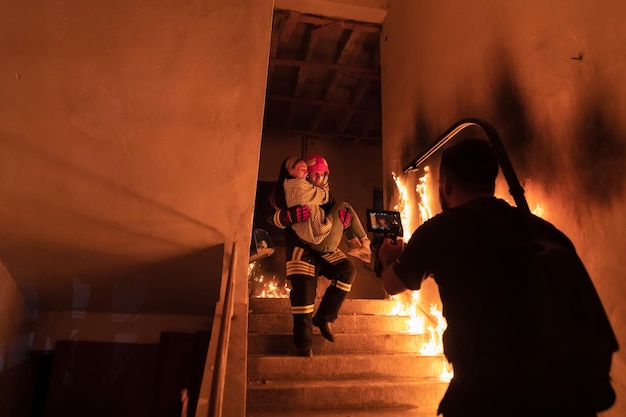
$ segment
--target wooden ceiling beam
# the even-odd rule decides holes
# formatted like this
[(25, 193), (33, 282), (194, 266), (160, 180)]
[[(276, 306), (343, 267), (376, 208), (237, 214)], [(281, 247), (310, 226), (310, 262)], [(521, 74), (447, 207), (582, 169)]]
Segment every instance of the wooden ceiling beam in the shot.
[[(370, 33), (380, 33), (382, 25), (373, 23), (355, 22), (357, 21), (344, 20), (347, 29)], [(300, 20), (301, 22), (318, 26), (322, 26), (337, 21), (336, 19), (306, 14), (300, 14)], [(287, 16), (294, 11), (280, 10), (275, 10), (274, 15), (280, 15)]]
[[(347, 21), (343, 21), (346, 29), (370, 33), (375, 33), (377, 34), (381, 32), (381, 25), (369, 25), (355, 22)], [(305, 14), (300, 16), (300, 21), (304, 23), (312, 24), (318, 26), (323, 26), (335, 21), (336, 20), (315, 16)]]
[(310, 127), (311, 131), (316, 132), (318, 131), (322, 121), (326, 115), (326, 111), (327, 107), (323, 106), (320, 106), (317, 111), (316, 115)]
[[(380, 107), (375, 100), (367, 99), (371, 84), (380, 82), (380, 66), (376, 52), (375, 38), (380, 35), (382, 26), (302, 14), (294, 11), (276, 10), (274, 14), (268, 71), (267, 109), (280, 109), (281, 115), (273, 115), (274, 127), (288, 133), (332, 139), (348, 139), (354, 142), (365, 140), (380, 142), (380, 138), (366, 136), (371, 132), (380, 133)], [(314, 74), (316, 82), (324, 81), (323, 90), (317, 84), (314, 90), (308, 91), (309, 83)], [(324, 57), (332, 62), (319, 62), (318, 53), (324, 46)], [(272, 82), (275, 90), (279, 83), (284, 92), (280, 93), (269, 88)], [(296, 74), (291, 70), (285, 67), (296, 68)], [(358, 117), (358, 124), (354, 123)]]
[(270, 100), (285, 101), (294, 103), (299, 104), (308, 104), (327, 107), (327, 108), (351, 110), (354, 109), (356, 113), (356, 111), (368, 114), (379, 114), (381, 110), (368, 109), (364, 108), (360, 108), (350, 104), (344, 103), (332, 102), (324, 100), (299, 97), (284, 96), (272, 95), (267, 95), (265, 99)]
[(343, 21), (336, 21), (331, 23), (323, 25), (312, 30), (311, 31), (311, 35), (314, 36), (320, 36), (325, 34), (333, 30), (341, 29), (345, 29), (345, 22)]
[[(333, 30), (342, 30), (344, 26), (344, 21), (337, 21), (311, 30), (309, 39), (305, 47), (304, 62), (310, 61), (316, 46), (321, 36)], [(302, 95), (308, 74), (309, 68), (308, 66), (304, 65), (299, 67), (295, 90), (294, 91), (294, 96), (299, 97)], [(288, 118), (288, 126), (292, 125), (295, 112), (295, 103), (291, 106)], [(322, 117), (323, 110), (318, 111), (318, 118)], [(320, 119), (313, 123), (318, 126), (321, 121)]]
[(353, 88), (351, 92), (351, 103), (353, 107), (354, 111), (346, 111), (343, 118), (337, 122), (337, 127), (338, 131), (343, 132), (347, 129), (350, 121), (355, 113), (358, 106), (367, 92), (371, 80), (359, 79), (357, 83)]
[[(301, 96), (308, 73), (309, 66), (304, 65), (299, 67), (294, 96)], [(304, 62), (308, 62), (312, 55), (316, 45), (319, 39), (319, 34), (312, 31), (310, 36), (309, 41), (306, 46)]]
[(290, 38), (301, 16), (299, 12), (291, 11), (288, 16), (283, 27), (282, 27), (280, 35), (280, 41), (287, 42)]
[(356, 106), (362, 101), (366, 94), (372, 80), (364, 79), (360, 79), (352, 90), (351, 103)]
[[(352, 30), (341, 46), (339, 44), (339, 53), (336, 63), (340, 65), (346, 65), (349, 57), (356, 47), (359, 36), (359, 32)], [(324, 97), (328, 100), (332, 98), (338, 88), (341, 77), (344, 75), (344, 71), (336, 70), (331, 73), (328, 80)], [(354, 109), (348, 109), (343, 112), (343, 114), (337, 123), (337, 130), (342, 133), (345, 131), (356, 110)], [(352, 104), (357, 104), (353, 102)]]
[(324, 139), (343, 139), (353, 141), (368, 141), (380, 143), (382, 139), (381, 137), (373, 136), (366, 136), (346, 134), (340, 134), (332, 132), (329, 133), (325, 132), (314, 132), (292, 129), (287, 129), (268, 126), (264, 128), (264, 132), (278, 133), (290, 135), (294, 135), (308, 137)]
[[(340, 65), (347, 65), (347, 61), (350, 54), (354, 51), (358, 37), (358, 33), (354, 31), (351, 31), (347, 39), (343, 44), (339, 46), (340, 49), (338, 57), (335, 64)], [(327, 100), (334, 93), (338, 85), (340, 79), (344, 72), (343, 70), (335, 69), (329, 77), (327, 82), (326, 89), (324, 96)]]
[(337, 130), (341, 133), (345, 132), (349, 124), (349, 123), (356, 111), (355, 109), (350, 109), (345, 111), (344, 110), (343, 116), (337, 123)]
[(342, 71), (346, 73), (351, 73), (358, 74), (359, 78), (376, 79), (380, 79), (380, 69), (376, 68), (367, 68), (356, 65), (347, 65), (331, 63), (324, 63), (290, 59), (274, 58), (270, 58), (270, 63), (279, 66), (308, 67), (312, 69), (325, 69)]
[[(337, 21), (311, 30), (309, 40), (306, 47), (304, 62), (309, 62), (312, 56), (320, 37), (332, 30), (343, 29), (344, 25), (344, 21)], [(301, 96), (308, 74), (309, 67), (307, 65), (299, 66), (299, 68), (295, 91), (294, 96)]]
[[(311, 31), (307, 37), (305, 37), (302, 48), (304, 51), (304, 62), (306, 63), (311, 57), (316, 44), (319, 38), (316, 33)], [(307, 76), (308, 70), (307, 66), (300, 66), (298, 69), (297, 79), (293, 95), (297, 97), (301, 96), (303, 91)], [(292, 126), (296, 111), (296, 103), (292, 101), (287, 118), (287, 128)]]

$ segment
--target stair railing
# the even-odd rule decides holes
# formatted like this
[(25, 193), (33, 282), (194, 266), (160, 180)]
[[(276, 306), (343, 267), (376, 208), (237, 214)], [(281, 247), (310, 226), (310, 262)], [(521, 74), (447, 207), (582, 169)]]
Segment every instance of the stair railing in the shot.
[(233, 314), (234, 294), (233, 289), (234, 273), (234, 269), (236, 258), (236, 245), (233, 241), (229, 268), (224, 295), (220, 325), (217, 337), (217, 346), (210, 393), (209, 400), (209, 410), (208, 417), (221, 417), (223, 404), (227, 360), (231, 325)]
[(509, 191), (517, 206), (529, 212), (530, 210), (524, 195), (524, 189), (520, 184), (512, 165), (500, 138), (495, 128), (488, 123), (484, 121), (476, 119), (462, 119), (454, 124), (439, 137), (427, 150), (417, 157), (412, 162), (405, 166), (404, 172), (411, 172), (419, 170), (420, 166), (430, 157), (463, 130), (468, 127), (473, 126), (477, 126), (483, 130), (491, 144), (503, 174), (509, 187)]

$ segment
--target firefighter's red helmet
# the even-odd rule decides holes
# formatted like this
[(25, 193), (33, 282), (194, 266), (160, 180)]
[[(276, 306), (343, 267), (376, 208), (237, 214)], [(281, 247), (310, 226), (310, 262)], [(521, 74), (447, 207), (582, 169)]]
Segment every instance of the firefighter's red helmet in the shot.
[(305, 159), (307, 166), (307, 170), (309, 173), (314, 172), (324, 172), (329, 173), (329, 167), (326, 159), (321, 156), (317, 154), (313, 154), (306, 157)]

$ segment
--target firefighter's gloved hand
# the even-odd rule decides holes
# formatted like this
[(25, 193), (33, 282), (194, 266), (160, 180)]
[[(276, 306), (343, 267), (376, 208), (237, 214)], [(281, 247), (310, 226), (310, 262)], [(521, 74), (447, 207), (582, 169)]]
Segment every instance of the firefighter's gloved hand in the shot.
[(402, 238), (398, 237), (395, 242), (388, 238), (384, 238), (382, 244), (377, 250), (378, 258), (383, 266), (388, 266), (392, 264), (395, 260), (399, 258), (404, 249), (404, 242)]
[(286, 226), (290, 226), (295, 223), (299, 223), (308, 220), (310, 216), (310, 211), (309, 207), (305, 205), (303, 206), (298, 205), (290, 208), (286, 210), (281, 211), (281, 215), (285, 216), (281, 219), (281, 223)]
[(351, 213), (345, 209), (340, 209), (338, 213), (339, 217), (342, 222), (344, 231), (351, 225), (351, 221), (352, 217)]

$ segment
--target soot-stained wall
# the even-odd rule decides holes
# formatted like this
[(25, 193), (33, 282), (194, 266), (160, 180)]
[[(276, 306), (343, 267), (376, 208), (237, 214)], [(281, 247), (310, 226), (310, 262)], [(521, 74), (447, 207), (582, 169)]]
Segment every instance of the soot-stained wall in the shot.
[[(626, 4), (615, 0), (555, 2), (516, 0), (505, 2), (482, 0), (475, 2), (411, 2), (391, 0), (381, 39), (383, 120), (383, 179), (386, 202), (392, 203), (395, 188), (391, 176), (422, 151), (453, 123), (464, 118), (480, 118), (492, 124), (500, 134), (523, 186), (531, 208), (542, 207), (544, 218), (552, 222), (571, 238), (590, 272), (623, 347), (626, 343), (626, 308), (622, 300), (626, 297), (625, 266), (622, 260), (626, 254), (626, 219), (623, 214), (626, 201), (626, 119), (622, 116), (626, 109), (626, 88), (624, 51), (626, 47), (626, 31), (622, 24), (626, 16)], [(614, 358), (612, 374), (618, 397), (616, 405), (603, 416), (626, 415), (626, 352), (623, 348)]]

